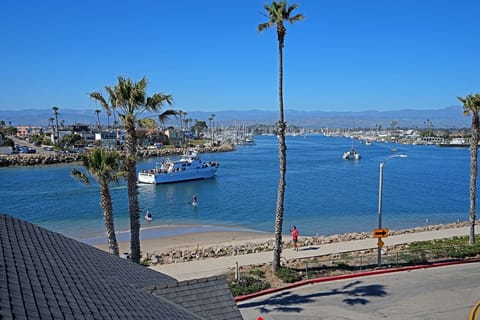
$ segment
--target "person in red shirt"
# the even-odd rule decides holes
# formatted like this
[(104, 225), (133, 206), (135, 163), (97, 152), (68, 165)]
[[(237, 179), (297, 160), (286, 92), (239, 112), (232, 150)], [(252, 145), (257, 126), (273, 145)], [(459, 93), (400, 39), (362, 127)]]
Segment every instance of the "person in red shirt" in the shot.
[(294, 224), (293, 229), (290, 229), (291, 235), (292, 235), (292, 239), (294, 246), (294, 250), (297, 251), (298, 251), (298, 245), (297, 247), (298, 237), (298, 230)]

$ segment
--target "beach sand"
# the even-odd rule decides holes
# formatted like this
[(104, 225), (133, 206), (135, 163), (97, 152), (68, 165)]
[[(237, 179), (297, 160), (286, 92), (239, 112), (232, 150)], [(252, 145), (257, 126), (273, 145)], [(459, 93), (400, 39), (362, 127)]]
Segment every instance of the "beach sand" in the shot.
[[(272, 243), (275, 235), (263, 232), (234, 230), (220, 231), (197, 228), (187, 229), (192, 232), (186, 232), (177, 226), (163, 228), (161, 235), (155, 232), (159, 229), (154, 227), (150, 237), (146, 237), (141, 240), (141, 249), (142, 255), (147, 254), (156, 254), (167, 253), (171, 251), (193, 250), (216, 247), (226, 247), (230, 246), (237, 247), (244, 246), (255, 247), (257, 244), (262, 245), (268, 242)], [(449, 237), (449, 231), (454, 230), (460, 227), (467, 227), (467, 222), (442, 225), (436, 225), (395, 231), (391, 231), (391, 235), (403, 235), (407, 236), (412, 233), (424, 233), (421, 231), (443, 230), (444, 237)], [(326, 243), (339, 242), (369, 238), (373, 239), (373, 233), (349, 233), (349, 234), (320, 237)], [(121, 240), (119, 244), (121, 254), (130, 252), (130, 245), (129, 241)], [(283, 240), (287, 248), (291, 243), (291, 236), (288, 234), (283, 234)], [(108, 246), (106, 243), (100, 244), (92, 244), (103, 251), (108, 251)], [(314, 238), (301, 236), (299, 239), (301, 246), (307, 240)]]
[[(223, 246), (236, 245), (240, 245), (248, 243), (264, 243), (275, 238), (274, 236), (266, 233), (242, 231), (211, 231), (207, 232), (201, 232), (186, 234), (181, 234), (173, 236), (150, 239), (145, 239), (141, 240), (141, 251), (151, 253), (166, 252), (172, 250), (179, 250), (201, 248), (220, 245)], [(120, 252), (124, 253), (130, 252), (130, 245), (128, 241), (119, 242)], [(95, 244), (94, 246), (104, 251), (108, 251), (108, 244)]]

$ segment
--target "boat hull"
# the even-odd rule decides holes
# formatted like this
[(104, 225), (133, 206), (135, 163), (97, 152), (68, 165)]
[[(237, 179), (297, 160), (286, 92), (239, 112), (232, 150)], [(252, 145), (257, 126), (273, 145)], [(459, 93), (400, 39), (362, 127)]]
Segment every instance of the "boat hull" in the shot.
[(342, 156), (343, 159), (346, 160), (359, 160), (360, 158), (360, 154), (354, 151), (346, 151)]
[(162, 184), (203, 179), (208, 179), (214, 177), (218, 168), (217, 166), (208, 167), (190, 170), (185, 171), (175, 172), (167, 173), (169, 172), (161, 173), (139, 173), (138, 178), (138, 183), (155, 184)]

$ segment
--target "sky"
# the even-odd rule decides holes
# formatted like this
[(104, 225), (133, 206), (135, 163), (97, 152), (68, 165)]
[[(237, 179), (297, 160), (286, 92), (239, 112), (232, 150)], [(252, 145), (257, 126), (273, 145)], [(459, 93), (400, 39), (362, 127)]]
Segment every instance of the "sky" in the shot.
[[(259, 110), (278, 110), (278, 45), (275, 28), (258, 33), (257, 25), (267, 21), (264, 6), (269, 1), (187, 0), (93, 0), (71, 1), (2, 0), (0, 7), (0, 110), (49, 109), (56, 105), (61, 109), (95, 109), (100, 108), (87, 94), (94, 91), (104, 92), (105, 85), (114, 87), (119, 75), (137, 81), (144, 77), (148, 79), (147, 94), (161, 93), (173, 95), (174, 108), (188, 111)], [(362, 0), (296, 0), (287, 3), (299, 5), (294, 12), (304, 14), (305, 20), (287, 25), (284, 52), (284, 109), (307, 111), (347, 111), (419, 109), (437, 109), (459, 104), (457, 97), (480, 92), (480, 24), (478, 20), (480, 1), (476, 0)]]

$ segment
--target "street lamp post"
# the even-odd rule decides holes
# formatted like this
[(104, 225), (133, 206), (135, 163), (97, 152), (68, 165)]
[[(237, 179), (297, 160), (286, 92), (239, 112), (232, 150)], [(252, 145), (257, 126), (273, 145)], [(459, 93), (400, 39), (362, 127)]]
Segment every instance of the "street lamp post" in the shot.
[(212, 142), (214, 147), (215, 143), (215, 140), (214, 135), (215, 131), (214, 127), (215, 123), (214, 125), (214, 119), (216, 115), (217, 114), (212, 113), (211, 115), (212, 121)]
[(212, 122), (213, 118), (211, 117), (209, 118), (208, 118), (210, 126), (210, 135), (211, 147), (213, 147), (213, 133)]
[[(397, 155), (393, 155), (387, 158), (382, 162), (380, 163), (379, 168), (379, 183), (378, 204), (378, 229), (382, 229), (382, 206), (383, 184), (383, 170), (385, 163), (389, 160), (393, 158), (404, 158), (408, 157), (407, 155), (403, 154), (399, 154)], [(377, 256), (378, 267), (381, 267), (381, 247), (382, 246), (378, 245), (378, 258)], [(380, 242), (381, 238), (379, 238)]]

